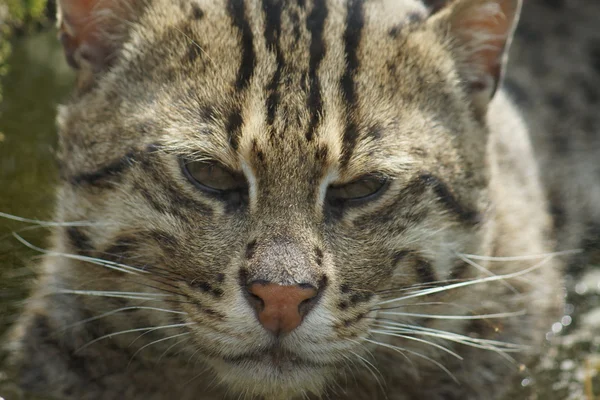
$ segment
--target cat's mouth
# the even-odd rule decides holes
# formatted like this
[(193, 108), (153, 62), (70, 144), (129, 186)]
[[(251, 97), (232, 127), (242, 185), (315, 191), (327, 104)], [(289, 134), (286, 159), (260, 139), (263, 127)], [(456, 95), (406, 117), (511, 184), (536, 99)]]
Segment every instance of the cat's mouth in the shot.
[(265, 367), (282, 371), (300, 367), (310, 367), (317, 368), (326, 366), (326, 363), (313, 361), (301, 356), (278, 345), (275, 345), (267, 349), (235, 356), (222, 357), (229, 364), (233, 364), (239, 366), (244, 365), (248, 365), (248, 363), (256, 363)]
[(304, 392), (319, 393), (323, 391), (327, 381), (336, 369), (332, 363), (325, 361), (315, 360), (309, 355), (303, 355), (277, 344), (237, 355), (220, 356), (213, 365), (221, 380), (237, 390), (246, 393), (250, 390), (254, 395), (263, 398), (292, 398)]

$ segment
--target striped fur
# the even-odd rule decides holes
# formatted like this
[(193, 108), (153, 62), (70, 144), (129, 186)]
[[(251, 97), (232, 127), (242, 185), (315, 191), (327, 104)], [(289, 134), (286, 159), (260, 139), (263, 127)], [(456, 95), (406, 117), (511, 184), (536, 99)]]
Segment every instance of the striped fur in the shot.
[[(501, 90), (488, 105), (467, 67), (475, 50), (451, 35), (462, 26), (451, 18), (454, 12), (504, 12), (520, 3), (515, 0), (464, 0), (435, 12), (414, 0), (153, 0), (99, 2), (96, 12), (119, 6), (118, 18), (90, 19), (90, 24), (128, 24), (109, 37), (95, 36), (111, 57), (87, 58), (76, 47), (65, 50), (80, 70), (78, 94), (59, 113), (62, 181), (56, 217), (64, 221), (88, 220), (106, 223), (62, 230), (54, 235), (53, 251), (77, 255), (77, 259), (47, 257), (39, 288), (20, 324), (19, 351), (24, 387), (66, 398), (194, 399), (249, 398), (282, 399), (313, 397), (354, 399), (489, 399), (499, 396), (514, 372), (496, 352), (436, 339), (433, 347), (416, 334), (408, 338), (373, 334), (379, 324), (402, 323), (498, 341), (538, 346), (559, 302), (557, 271), (550, 266), (506, 282), (492, 281), (400, 302), (393, 298), (466, 280), (515, 273), (535, 264), (529, 261), (467, 263), (462, 255), (503, 256), (548, 253), (548, 220), (525, 127)], [(322, 288), (322, 296), (297, 330), (276, 339), (262, 329), (241, 290), (245, 283), (258, 280), (288, 285), (299, 284)], [(181, 173), (182, 159), (215, 161), (247, 180), (248, 193), (233, 200), (202, 192)], [(366, 203), (331, 203), (327, 190), (371, 174), (389, 178), (381, 194)], [(464, 316), (522, 311), (528, 313), (475, 327), (471, 320), (425, 318), (422, 314)], [(145, 293), (151, 300), (73, 295), (74, 291)], [(422, 316), (409, 318), (380, 314), (383, 309), (413, 312)], [(141, 308), (125, 313), (111, 311), (141, 305), (171, 310), (168, 314)], [(145, 327), (168, 327), (123, 335), (114, 332)], [(64, 0), (63, 30), (68, 34), (69, 2)], [(463, 355), (459, 362), (440, 349), (442, 345)], [(93, 257), (112, 268), (90, 265), (81, 257)], [(53, 334), (65, 331), (72, 340), (60, 341)], [(107, 315), (84, 325), (78, 321), (100, 315)], [(438, 365), (444, 365), (458, 382), (454, 382)], [(528, 354), (515, 355), (523, 363)]]

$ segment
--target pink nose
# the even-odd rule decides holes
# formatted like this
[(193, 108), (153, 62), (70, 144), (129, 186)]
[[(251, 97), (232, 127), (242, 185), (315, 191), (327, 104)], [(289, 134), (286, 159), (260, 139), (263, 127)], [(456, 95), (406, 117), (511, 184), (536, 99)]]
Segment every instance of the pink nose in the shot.
[(296, 285), (286, 286), (270, 283), (257, 282), (250, 285), (248, 289), (257, 301), (250, 302), (257, 311), (258, 319), (264, 328), (275, 334), (291, 332), (300, 325), (304, 317), (310, 310), (318, 293), (317, 289), (309, 285), (304, 286)]

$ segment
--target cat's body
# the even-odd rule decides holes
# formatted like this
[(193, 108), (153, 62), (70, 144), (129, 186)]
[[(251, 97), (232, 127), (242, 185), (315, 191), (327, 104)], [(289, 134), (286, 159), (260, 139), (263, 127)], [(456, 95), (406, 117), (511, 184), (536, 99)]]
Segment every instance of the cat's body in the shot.
[[(35, 292), (14, 334), (13, 350), (25, 389), (73, 399), (145, 399), (298, 398), (316, 396), (345, 399), (491, 399), (501, 396), (510, 377), (538, 350), (561, 305), (560, 259), (542, 255), (553, 251), (551, 223), (526, 128), (502, 90), (496, 90), (520, 2), (511, 0), (462, 0), (429, 16), (426, 7), (411, 1), (202, 1), (152, 0), (148, 5), (101, 1), (93, 19), (86, 8), (63, 0), (63, 39), (70, 62), (81, 68), (79, 96), (60, 112), (62, 186), (59, 191), (58, 221), (89, 221), (57, 230)], [(97, 18), (107, 6), (110, 18)]]

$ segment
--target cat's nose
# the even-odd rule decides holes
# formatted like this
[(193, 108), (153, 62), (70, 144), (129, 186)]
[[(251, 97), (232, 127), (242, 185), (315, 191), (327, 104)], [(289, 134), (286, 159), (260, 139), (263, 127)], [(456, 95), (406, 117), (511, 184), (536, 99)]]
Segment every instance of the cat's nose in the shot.
[(313, 286), (309, 284), (291, 285), (287, 286), (262, 281), (258, 281), (250, 284), (247, 288), (249, 295), (248, 299), (250, 303), (256, 310), (258, 319), (265, 329), (277, 335), (281, 333), (288, 333), (294, 330), (301, 324), (304, 317), (314, 306), (318, 298), (319, 291)]

